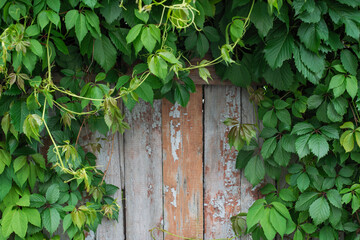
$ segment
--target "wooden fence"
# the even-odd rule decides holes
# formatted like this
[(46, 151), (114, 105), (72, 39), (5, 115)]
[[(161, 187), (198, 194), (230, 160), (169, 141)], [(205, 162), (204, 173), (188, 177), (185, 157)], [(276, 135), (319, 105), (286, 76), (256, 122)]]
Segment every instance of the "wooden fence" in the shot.
[[(258, 198), (258, 191), (249, 184), (241, 172), (235, 169), (236, 153), (229, 148), (226, 135), (229, 129), (221, 122), (228, 117), (241, 118), (243, 123), (254, 123), (254, 112), (245, 89), (230, 86), (208, 85), (197, 85), (196, 93), (192, 94), (187, 107), (183, 108), (177, 104), (173, 105), (166, 100), (156, 100), (153, 105), (142, 103), (138, 104), (132, 112), (126, 111), (126, 118), (131, 127), (124, 135), (116, 135), (114, 139), (114, 145), (109, 141), (101, 141), (102, 147), (98, 157), (98, 164), (105, 169), (112, 151), (112, 158), (106, 178), (107, 182), (118, 186), (123, 190), (117, 192), (116, 196), (121, 207), (119, 221), (115, 222), (104, 221), (93, 238), (100, 240), (145, 240), (152, 239), (149, 230), (155, 227), (159, 227), (181, 236), (203, 239), (211, 239), (232, 237), (233, 233), (231, 228), (230, 217), (242, 211), (247, 211), (252, 202)], [(180, 239), (154, 230), (154, 238), (160, 240), (171, 240)]]

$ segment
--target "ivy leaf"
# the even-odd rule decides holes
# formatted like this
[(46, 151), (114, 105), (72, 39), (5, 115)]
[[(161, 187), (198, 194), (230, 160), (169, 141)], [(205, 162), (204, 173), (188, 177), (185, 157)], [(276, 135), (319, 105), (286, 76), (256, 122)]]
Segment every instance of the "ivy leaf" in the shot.
[(24, 238), (26, 234), (28, 226), (28, 219), (26, 214), (21, 210), (15, 210), (14, 212), (13, 210), (12, 223), (12, 228), (17, 235), (22, 238)]
[(245, 176), (250, 183), (254, 186), (258, 184), (264, 178), (265, 174), (265, 169), (263, 161), (259, 156), (255, 156), (251, 158), (248, 163), (244, 170)]
[[(6, 174), (1, 174), (2, 172), (0, 168), (0, 181), (2, 185), (2, 187), (0, 189), (0, 201), (2, 202), (5, 197), (9, 192), (12, 187), (12, 180), (7, 177)], [(0, 160), (0, 166), (2, 163), (5, 167), (5, 164), (1, 161)], [(4, 215), (3, 216), (4, 218)]]
[(41, 227), (41, 218), (40, 214), (38, 210), (33, 208), (23, 208), (22, 210), (26, 215), (29, 222), (35, 226), (40, 227)]
[(308, 188), (310, 184), (310, 180), (308, 174), (304, 172), (305, 173), (301, 173), (297, 179), (297, 186), (301, 192), (304, 192), (307, 188), (308, 190)]
[(117, 31), (113, 31), (109, 32), (109, 36), (112, 42), (119, 51), (126, 55), (131, 55), (131, 49), (129, 45), (127, 43), (125, 38), (126, 34), (124, 30), (123, 32), (124, 29), (120, 29)]
[(63, 222), (63, 229), (65, 233), (69, 228), (71, 226), (72, 222), (71, 214), (68, 214), (64, 217)]
[(294, 75), (288, 62), (285, 62), (280, 68), (273, 70), (269, 68), (265, 71), (263, 75), (267, 83), (271, 84), (274, 88), (281, 90), (289, 90), (294, 81)]
[(341, 51), (340, 56), (341, 62), (346, 71), (347, 71), (352, 75), (356, 76), (357, 72), (358, 64), (358, 60), (354, 54), (349, 50), (347, 49), (345, 49)]
[(354, 141), (353, 132), (349, 130), (347, 131), (346, 131), (341, 135), (340, 140), (341, 145), (343, 146), (346, 152), (351, 152), (353, 150), (354, 146)]
[(265, 54), (265, 58), (267, 62), (272, 69), (278, 68), (282, 66), (284, 61), (290, 59), (292, 56), (294, 45), (294, 41), (292, 35), (289, 34), (284, 26), (280, 27), (270, 35), (268, 36), (268, 40), (266, 46), (264, 50)]
[(333, 189), (329, 190), (326, 194), (327, 198), (332, 205), (338, 208), (342, 208), (341, 197), (340, 193), (335, 189)]
[(53, 184), (47, 189), (46, 194), (46, 200), (50, 203), (48, 204), (52, 204), (55, 203), (57, 201), (58, 201), (60, 194), (59, 185), (57, 184)]
[(239, 19), (235, 19), (230, 26), (230, 32), (231, 36), (234, 40), (237, 39), (241, 39), (243, 35), (244, 29), (244, 23), (243, 21)]
[[(80, 45), (82, 41), (88, 32), (88, 29), (86, 25), (86, 18), (83, 14), (79, 14), (79, 16), (77, 18), (75, 25), (75, 30), (76, 36), (79, 42)], [(96, 46), (95, 48), (94, 46), (94, 56), (95, 54)]]
[(149, 27), (144, 27), (141, 34), (141, 40), (145, 48), (151, 53), (154, 49), (156, 45), (156, 41), (151, 33), (151, 31)]
[(152, 103), (154, 98), (154, 93), (152, 87), (148, 84), (144, 82), (144, 83), (141, 84), (135, 91), (141, 99), (142, 98), (144, 101)]
[(65, 18), (65, 24), (67, 31), (68, 31), (74, 27), (78, 19), (79, 15), (79, 14), (78, 10), (73, 9), (66, 13)]
[(329, 145), (326, 140), (322, 135), (318, 134), (315, 134), (311, 136), (308, 143), (310, 149), (313, 154), (320, 158), (324, 157), (328, 152), (329, 150)]
[(32, 194), (30, 197), (30, 206), (36, 208), (42, 207), (46, 202), (46, 198), (43, 196), (39, 194)]
[(282, 122), (290, 126), (291, 124), (291, 117), (289, 111), (285, 109), (281, 109), (283, 110), (277, 110), (276, 113), (277, 118)]
[(82, 0), (82, 2), (83, 2), (92, 9), (94, 8), (97, 3), (97, 0)]
[(60, 16), (58, 14), (51, 10), (47, 10), (46, 12), (47, 16), (50, 21), (51, 22), (56, 26), (58, 26), (60, 22)]
[(100, 24), (99, 17), (92, 11), (85, 11), (85, 15), (87, 23), (96, 30), (97, 33), (101, 36)]
[(41, 58), (43, 54), (43, 48), (41, 44), (37, 40), (33, 39), (29, 39), (30, 45), (30, 47), (31, 51), (39, 57)]
[(277, 118), (276, 114), (273, 109), (265, 113), (265, 115), (263, 117), (263, 123), (265, 127), (274, 128), (276, 127), (277, 123)]
[(314, 126), (312, 124), (305, 122), (300, 122), (302, 123), (297, 123), (293, 128), (291, 134), (303, 135), (311, 132), (315, 130)]
[(264, 199), (258, 199), (260, 200), (256, 200), (250, 208), (249, 208), (247, 216), (246, 221), (248, 228), (249, 229), (250, 229), (255, 225), (263, 218), (265, 211), (264, 205), (265, 201)]
[(327, 137), (333, 139), (339, 139), (339, 133), (338, 128), (335, 127), (331, 125), (327, 125), (323, 126), (319, 129), (323, 135), (324, 134)]
[(266, 159), (270, 157), (273, 153), (275, 149), (277, 144), (276, 137), (271, 137), (273, 138), (266, 139), (263, 144), (261, 149), (261, 153), (264, 159)]
[(148, 58), (148, 65), (151, 73), (163, 80), (164, 79), (165, 79), (168, 73), (168, 66), (166, 62), (159, 56), (153, 56)]
[(304, 238), (304, 237), (300, 229), (297, 229), (294, 235), (294, 236), (293, 240), (303, 240)]
[(346, 89), (348, 93), (351, 97), (353, 99), (354, 99), (358, 91), (358, 81), (355, 76), (349, 75), (351, 76), (346, 77)]
[(196, 47), (198, 54), (199, 52), (200, 58), (203, 58), (208, 51), (209, 49), (209, 43), (207, 39), (203, 33), (199, 33), (198, 35)]
[(94, 47), (94, 58), (97, 63), (107, 72), (108, 71), (115, 65), (117, 56), (117, 52), (115, 48), (112, 44), (108, 37), (107, 38), (104, 34), (101, 38), (95, 40)]
[(29, 113), (28, 108), (27, 110), (26, 102), (24, 101), (16, 101), (10, 110), (11, 122), (15, 129), (17, 131), (21, 133), (23, 132), (23, 128), (24, 122)]
[(48, 26), (49, 20), (49, 19), (47, 15), (46, 11), (43, 11), (39, 13), (37, 17), (37, 21), (41, 29), (42, 31), (47, 24)]
[(119, 6), (119, 2), (117, 1), (104, 1), (106, 2), (101, 2), (101, 3), (103, 7), (101, 9), (100, 7), (100, 12), (105, 19), (108, 24), (110, 24), (112, 23), (121, 16), (122, 10), (121, 6), (120, 8)]
[(48, 230), (51, 235), (55, 232), (58, 227), (60, 223), (60, 215), (58, 211), (54, 208), (46, 208), (42, 214), (42, 218), (43, 226)]
[(263, 216), (260, 220), (261, 228), (262, 226), (265, 235), (267, 239), (274, 239), (276, 234), (276, 230), (275, 230), (270, 222), (270, 208), (266, 208)]
[(13, 165), (14, 169), (14, 173), (15, 173), (21, 169), (27, 162), (27, 156), (19, 156), (21, 157), (17, 157), (14, 161)]
[(255, 26), (258, 30), (259, 34), (261, 37), (265, 37), (273, 26), (273, 16), (269, 14), (268, 10), (268, 6), (269, 5), (264, 2), (256, 2), (253, 9), (250, 20), (254, 23)]
[(6, 208), (2, 215), (2, 223), (1, 221), (2, 229), (2, 233), (6, 238), (10, 236), (10, 234), (14, 231), (12, 227), (12, 224), (13, 216), (16, 210), (12, 210), (12, 207), (7, 207), (9, 208)]
[(272, 226), (280, 235), (282, 238), (286, 231), (287, 220), (286, 222), (286, 220), (275, 208), (271, 208), (270, 211), (270, 217), (269, 219)]
[(49, 8), (50, 8), (56, 12), (59, 12), (60, 10), (60, 0), (46, 0), (46, 2)]
[(309, 213), (315, 224), (318, 225), (322, 223), (329, 218), (330, 214), (330, 207), (328, 202), (324, 197), (320, 197), (311, 204), (309, 209)]
[(185, 107), (187, 104), (190, 98), (190, 94), (188, 90), (182, 85), (181, 84), (177, 84), (177, 86), (175, 90), (174, 98), (176, 102), (178, 102), (181, 106)]
[(127, 43), (131, 43), (132, 42), (137, 38), (141, 31), (143, 26), (143, 24), (137, 24), (137, 25), (131, 28), (127, 36), (126, 35), (126, 39)]
[(311, 134), (307, 134), (307, 135), (302, 136), (296, 139), (295, 145), (296, 151), (300, 158), (302, 158), (309, 154), (310, 152), (308, 144), (309, 139), (311, 136)]
[(308, 223), (303, 223), (305, 224), (301, 224), (300, 226), (306, 233), (311, 234), (315, 232), (317, 228), (314, 224)]
[(3, 149), (0, 149), (0, 162), (4, 163), (6, 166), (10, 166), (11, 162), (11, 157), (10, 153)]
[(326, 39), (328, 36), (328, 30), (326, 24), (327, 23), (322, 22), (323, 20), (318, 23), (319, 24), (314, 24), (302, 23), (299, 28), (298, 31), (298, 35), (300, 39), (301, 43), (302, 41), (308, 49), (316, 53), (317, 53), (319, 48), (321, 39)]

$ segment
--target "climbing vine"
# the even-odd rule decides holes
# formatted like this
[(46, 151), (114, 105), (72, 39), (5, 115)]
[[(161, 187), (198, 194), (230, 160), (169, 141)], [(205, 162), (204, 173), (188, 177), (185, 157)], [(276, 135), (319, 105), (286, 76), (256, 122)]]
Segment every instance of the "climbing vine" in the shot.
[[(69, 0), (64, 1), (56, 0), (1, 0), (0, 34), (0, 110), (2, 134), (0, 145), (0, 239), (59, 239), (55, 232), (64, 231), (70, 239), (85, 239), (87, 232), (96, 230), (104, 217), (117, 220), (119, 206), (112, 196), (118, 188), (105, 182), (106, 173), (97, 169), (93, 147), (94, 143), (81, 141), (82, 129), (87, 128), (105, 134), (123, 133), (129, 126), (124, 120), (124, 115), (118, 106), (120, 99), (130, 111), (140, 99), (152, 103), (155, 98), (165, 98), (185, 106), (189, 100), (190, 93), (195, 91), (195, 85), (188, 75), (191, 70), (196, 70), (205, 82), (212, 78), (206, 67), (222, 62), (229, 64), (233, 62), (231, 55), (241, 41), (250, 18), (235, 18), (227, 23), (226, 35), (231, 35), (221, 44), (219, 31), (206, 22), (215, 16), (215, 2), (203, 1), (165, 1)], [(209, 49), (209, 41), (219, 46), (221, 53), (212, 60), (203, 60), (194, 66), (189, 60), (194, 56), (203, 58)], [(192, 48), (181, 46), (179, 40), (190, 38), (190, 32), (198, 39)]]
[[(232, 128), (229, 134), (229, 142), (238, 152), (236, 165), (253, 185), (264, 184), (261, 191), (265, 198), (256, 201), (248, 211), (231, 218), (235, 235), (251, 234), (254, 239), (273, 239), (277, 236), (295, 239), (338, 239), (340, 233), (347, 239), (360, 239), (360, 224), (358, 214), (360, 206), (359, 163), (360, 144), (358, 71), (360, 26), (360, 2), (356, 0), (296, 0), (292, 1), (272, 0), (195, 0), (139, 0), (135, 1), (121, 0), (0, 0), (0, 80), (0, 110), (2, 134), (0, 145), (0, 239), (58, 239), (54, 234), (61, 227), (71, 239), (84, 239), (87, 231), (95, 231), (103, 218), (117, 219), (118, 211), (117, 199), (111, 197), (118, 188), (105, 182), (105, 174), (96, 168), (96, 158), (89, 144), (79, 140), (85, 127), (106, 134), (122, 133), (129, 127), (118, 105), (120, 99), (130, 111), (140, 99), (152, 103), (154, 99), (165, 98), (185, 107), (196, 85), (188, 76), (190, 71), (197, 71), (204, 81), (212, 81), (207, 67), (214, 65), (217, 73), (223, 80), (229, 80), (236, 86), (247, 87), (261, 124), (242, 123), (235, 119), (229, 119), (224, 123)], [(190, 61), (194, 56), (202, 60), (195, 65)], [(273, 182), (264, 185), (265, 175)]]

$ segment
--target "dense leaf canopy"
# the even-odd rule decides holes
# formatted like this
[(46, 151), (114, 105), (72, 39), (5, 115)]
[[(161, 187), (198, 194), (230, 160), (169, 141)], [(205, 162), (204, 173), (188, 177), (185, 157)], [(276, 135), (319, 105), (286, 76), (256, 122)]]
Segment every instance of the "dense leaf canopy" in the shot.
[[(3, 135), (0, 145), (0, 238), (44, 239), (43, 228), (53, 235), (62, 221), (63, 228), (71, 239), (84, 239), (84, 230), (96, 230), (103, 217), (117, 219), (118, 206), (112, 197), (117, 187), (105, 183), (102, 176), (95, 168), (95, 157), (89, 147), (77, 142), (84, 126), (102, 133), (123, 131), (128, 128), (117, 102), (121, 99), (128, 109), (132, 109), (140, 98), (151, 103), (158, 98), (166, 98), (185, 106), (195, 88), (193, 80), (188, 77), (190, 71), (197, 71), (204, 81), (212, 81), (208, 67), (214, 65), (217, 75), (237, 86), (247, 87), (263, 127), (259, 130), (259, 123), (240, 123), (235, 119), (228, 119), (225, 124), (233, 127), (229, 133), (229, 143), (238, 150), (237, 166), (253, 185), (261, 184), (266, 175), (275, 180), (276, 185), (268, 184), (261, 189), (265, 198), (255, 202), (247, 214), (241, 213), (231, 219), (235, 234), (251, 233), (254, 239), (272, 239), (276, 236), (291, 236), (295, 239), (319, 238), (324, 240), (337, 239), (339, 232), (344, 232), (347, 239), (360, 239), (358, 211), (360, 207), (360, 188), (359, 181), (360, 146), (358, 70), (360, 27), (359, 0), (295, 0), (291, 1), (273, 0), (195, 0), (156, 1), (152, 0), (33, 0), (0, 0), (0, 44), (0, 112)], [(202, 59), (195, 65), (190, 63), (193, 58)]]

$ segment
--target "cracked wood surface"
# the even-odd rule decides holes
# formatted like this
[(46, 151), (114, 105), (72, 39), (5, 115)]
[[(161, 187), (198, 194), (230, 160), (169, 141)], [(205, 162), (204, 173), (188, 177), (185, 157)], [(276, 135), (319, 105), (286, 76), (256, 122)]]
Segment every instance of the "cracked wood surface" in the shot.
[[(140, 239), (148, 240), (152, 239), (148, 231), (155, 227), (163, 228), (174, 234), (189, 237), (208, 240), (216, 238), (224, 238), (234, 236), (231, 227), (230, 217), (240, 212), (246, 212), (251, 205), (259, 196), (257, 188), (253, 188), (239, 171), (235, 169), (236, 153), (230, 149), (227, 140), (227, 134), (229, 130), (222, 122), (228, 117), (241, 118), (243, 123), (255, 123), (255, 117), (253, 108), (246, 90), (231, 86), (197, 86), (197, 92), (190, 96), (190, 101), (187, 107), (183, 108), (177, 104), (173, 105), (166, 100), (156, 100), (153, 105), (142, 102), (136, 105), (132, 112), (126, 110), (126, 120), (132, 128), (126, 131), (124, 135), (115, 135), (113, 156), (106, 178), (107, 182), (120, 187), (124, 190), (122, 195), (120, 189), (115, 197), (121, 206), (118, 223), (105, 221), (96, 234), (96, 240), (120, 240), (125, 239), (136, 240)], [(93, 142), (102, 144), (102, 149), (98, 155), (98, 163), (104, 171), (109, 158), (109, 150), (111, 146), (111, 137), (98, 141), (95, 134)], [(179, 239), (154, 230), (154, 235), (157, 240), (175, 240)], [(95, 236), (91, 235), (86, 240), (94, 240)], [(252, 239), (246, 236), (241, 239)]]
[(230, 217), (240, 212), (241, 208), (241, 201), (240, 196), (242, 196), (241, 177), (240, 171), (235, 168), (236, 157), (236, 153), (231, 150), (226, 138), (231, 127), (227, 127), (222, 123), (225, 119), (230, 117), (239, 119), (241, 115), (241, 92), (240, 88), (220, 86), (205, 86), (205, 100), (204, 119), (205, 127), (204, 132), (205, 136), (204, 163), (205, 173), (204, 184), (205, 234), (205, 239), (228, 238), (234, 236), (232, 229), (231, 222), (229, 221)]
[[(202, 87), (197, 85), (196, 93), (191, 94), (189, 103), (185, 109), (177, 104), (173, 105), (166, 100), (163, 100), (162, 110), (163, 152), (163, 173), (164, 195), (164, 225), (165, 229), (172, 233), (186, 237), (199, 238), (203, 238), (203, 131), (202, 98)], [(165, 240), (174, 240), (178, 238), (166, 235)]]
[[(161, 101), (157, 100), (153, 102), (153, 107), (149, 104), (141, 102), (135, 106), (132, 112), (126, 111), (126, 118), (131, 128), (125, 132), (124, 138), (125, 172), (125, 198), (126, 212), (125, 216), (126, 220), (126, 240), (150, 240), (149, 228), (158, 227), (163, 227), (162, 169), (161, 114)], [(154, 233), (157, 240), (163, 239), (161, 233)]]

